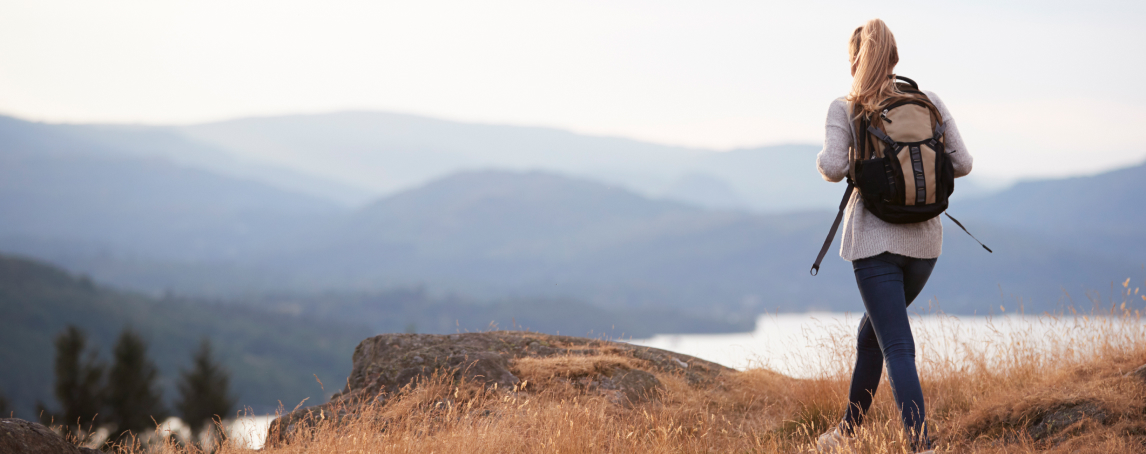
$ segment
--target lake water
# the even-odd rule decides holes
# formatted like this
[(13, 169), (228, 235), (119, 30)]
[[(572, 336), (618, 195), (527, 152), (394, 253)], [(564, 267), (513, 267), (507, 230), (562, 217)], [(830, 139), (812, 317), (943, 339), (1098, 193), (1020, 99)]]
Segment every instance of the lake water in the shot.
[(232, 422), (228, 428), (228, 434), (230, 439), (237, 444), (253, 449), (261, 449), (265, 443), (267, 431), (271, 423), (276, 417), (272, 415), (263, 415), (261, 416), (247, 416), (238, 418)]
[[(796, 314), (767, 314), (759, 316), (754, 332), (723, 334), (658, 335), (647, 339), (634, 339), (630, 343), (678, 352), (739, 369), (762, 367), (796, 377), (808, 377), (850, 370), (854, 357), (855, 334), (862, 314), (821, 312)], [(989, 316), (914, 315), (911, 320), (919, 360), (960, 364), (972, 356), (989, 359), (1013, 351), (1018, 344), (1029, 350), (1050, 351), (1067, 345), (1084, 355), (1087, 348), (1105, 342), (1129, 341), (1141, 338), (1145, 327), (1137, 317), (1110, 317), (1005, 315)]]
[[(924, 364), (960, 365), (973, 356), (989, 364), (1017, 351), (1044, 352), (1069, 350), (1072, 354), (1085, 355), (1096, 346), (1113, 343), (1146, 343), (1146, 326), (1139, 317), (1029, 316), (1025, 315), (975, 316), (917, 315), (911, 318), (918, 360)], [(701, 358), (741, 370), (758, 367), (763, 367), (795, 377), (808, 377), (849, 372), (854, 360), (855, 332), (862, 314), (815, 312), (795, 314), (767, 314), (759, 316), (754, 332), (722, 334), (668, 334), (627, 341), (633, 344), (664, 349)], [(237, 419), (229, 426), (232, 438), (256, 449), (262, 447), (272, 416), (251, 416)]]

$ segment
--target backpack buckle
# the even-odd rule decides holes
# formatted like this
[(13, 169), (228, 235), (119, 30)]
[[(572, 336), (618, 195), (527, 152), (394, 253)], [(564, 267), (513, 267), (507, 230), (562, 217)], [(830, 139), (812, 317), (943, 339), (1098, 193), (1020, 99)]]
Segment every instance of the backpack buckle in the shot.
[(946, 123), (942, 121), (939, 121), (935, 128), (935, 131), (933, 136), (933, 140), (937, 141), (938, 139), (942, 137), (945, 132), (946, 128)]
[(881, 130), (870, 125), (867, 129), (869, 133), (875, 136), (882, 141), (888, 144), (890, 147), (895, 148), (897, 147), (897, 142), (892, 139)]

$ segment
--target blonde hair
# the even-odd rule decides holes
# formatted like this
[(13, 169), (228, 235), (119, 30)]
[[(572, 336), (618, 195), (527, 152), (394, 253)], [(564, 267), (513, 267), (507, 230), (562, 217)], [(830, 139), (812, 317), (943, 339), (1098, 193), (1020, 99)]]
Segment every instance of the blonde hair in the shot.
[(849, 43), (849, 54), (850, 60), (856, 69), (851, 89), (846, 100), (860, 106), (861, 114), (869, 114), (879, 110), (881, 102), (887, 98), (902, 93), (896, 88), (893, 70), (898, 61), (898, 54), (894, 35), (883, 21), (876, 18), (855, 29)]

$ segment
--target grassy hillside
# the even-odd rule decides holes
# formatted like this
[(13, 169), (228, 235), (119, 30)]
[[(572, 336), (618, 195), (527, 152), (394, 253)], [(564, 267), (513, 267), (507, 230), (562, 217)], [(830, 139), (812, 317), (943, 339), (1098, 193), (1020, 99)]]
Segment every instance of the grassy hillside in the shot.
[(189, 367), (191, 354), (202, 337), (211, 338), (222, 361), (233, 373), (232, 385), (241, 405), (264, 411), (274, 408), (280, 402), (291, 407), (303, 399), (320, 400), (326, 398), (315, 381), (315, 374), (329, 385), (327, 395), (340, 385), (355, 344), (373, 332), (364, 326), (319, 321), (237, 306), (178, 300), (158, 300), (135, 294), (117, 291), (94, 284), (89, 278), (72, 276), (54, 267), (12, 256), (0, 256), (0, 364), (0, 389), (9, 397), (18, 415), (31, 418), (34, 402), (41, 400), (54, 407), (52, 392), (53, 337), (68, 324), (75, 324), (87, 332), (92, 343), (100, 348), (106, 361), (116, 335), (127, 325), (137, 329), (150, 343), (149, 353), (159, 367), (166, 399), (172, 400), (178, 369)]
[[(523, 356), (509, 362), (508, 371), (523, 381), (511, 389), (438, 378), (425, 380), (386, 399), (356, 404), (352, 398), (335, 404), (339, 418), (318, 418), (311, 427), (302, 424), (259, 452), (271, 453), (416, 452), (485, 453), (796, 453), (815, 452), (815, 438), (839, 422), (844, 412), (855, 348), (850, 326), (806, 333), (807, 347), (825, 351), (834, 359), (825, 363), (809, 358), (820, 374), (799, 380), (765, 369), (725, 372), (711, 382), (690, 380), (690, 375), (618, 352), (579, 350), (577, 355), (547, 358)], [(1074, 316), (1044, 316), (1032, 321), (1038, 329), (967, 334), (954, 317), (934, 331), (917, 332), (919, 367), (931, 441), (939, 453), (1139, 453), (1146, 450), (1146, 337), (1138, 296), (1130, 287), (1122, 287), (1126, 309)], [(884, 380), (854, 441), (855, 452), (910, 454), (890, 387)], [(656, 380), (652, 401), (629, 401), (588, 380), (617, 367), (645, 371)], [(172, 454), (189, 452), (171, 443), (149, 452)], [(243, 446), (226, 445), (219, 454), (252, 453)]]

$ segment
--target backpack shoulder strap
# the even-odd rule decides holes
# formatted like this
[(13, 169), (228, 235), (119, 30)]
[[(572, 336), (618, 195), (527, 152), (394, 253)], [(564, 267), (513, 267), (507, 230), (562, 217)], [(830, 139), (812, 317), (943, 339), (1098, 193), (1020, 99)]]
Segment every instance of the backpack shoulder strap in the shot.
[(846, 190), (840, 204), (838, 212), (832, 225), (829, 233), (809, 273), (813, 276), (817, 276), (822, 261), (830, 247), (841, 221), (848, 202), (853, 191), (854, 185), (853, 181), (849, 178)]
[(857, 124), (859, 120), (857, 108), (852, 102), (847, 103), (849, 119), (849, 128), (852, 138), (852, 143), (849, 148), (848, 156), (849, 160), (849, 166), (846, 189), (841, 201), (838, 211), (829, 233), (810, 271), (811, 276), (817, 276), (821, 264), (829, 249), (838, 229), (854, 188), (855, 174), (855, 162), (861, 158), (860, 154), (862, 153), (860, 138), (862, 135), (857, 133)]
[(861, 159), (863, 159), (862, 155), (861, 140), (862, 135), (857, 133), (859, 127), (858, 123), (860, 122), (858, 108), (852, 103), (848, 101), (847, 108), (849, 119), (849, 130), (852, 140), (848, 155), (849, 161), (848, 177), (851, 181), (855, 181), (855, 163)]

